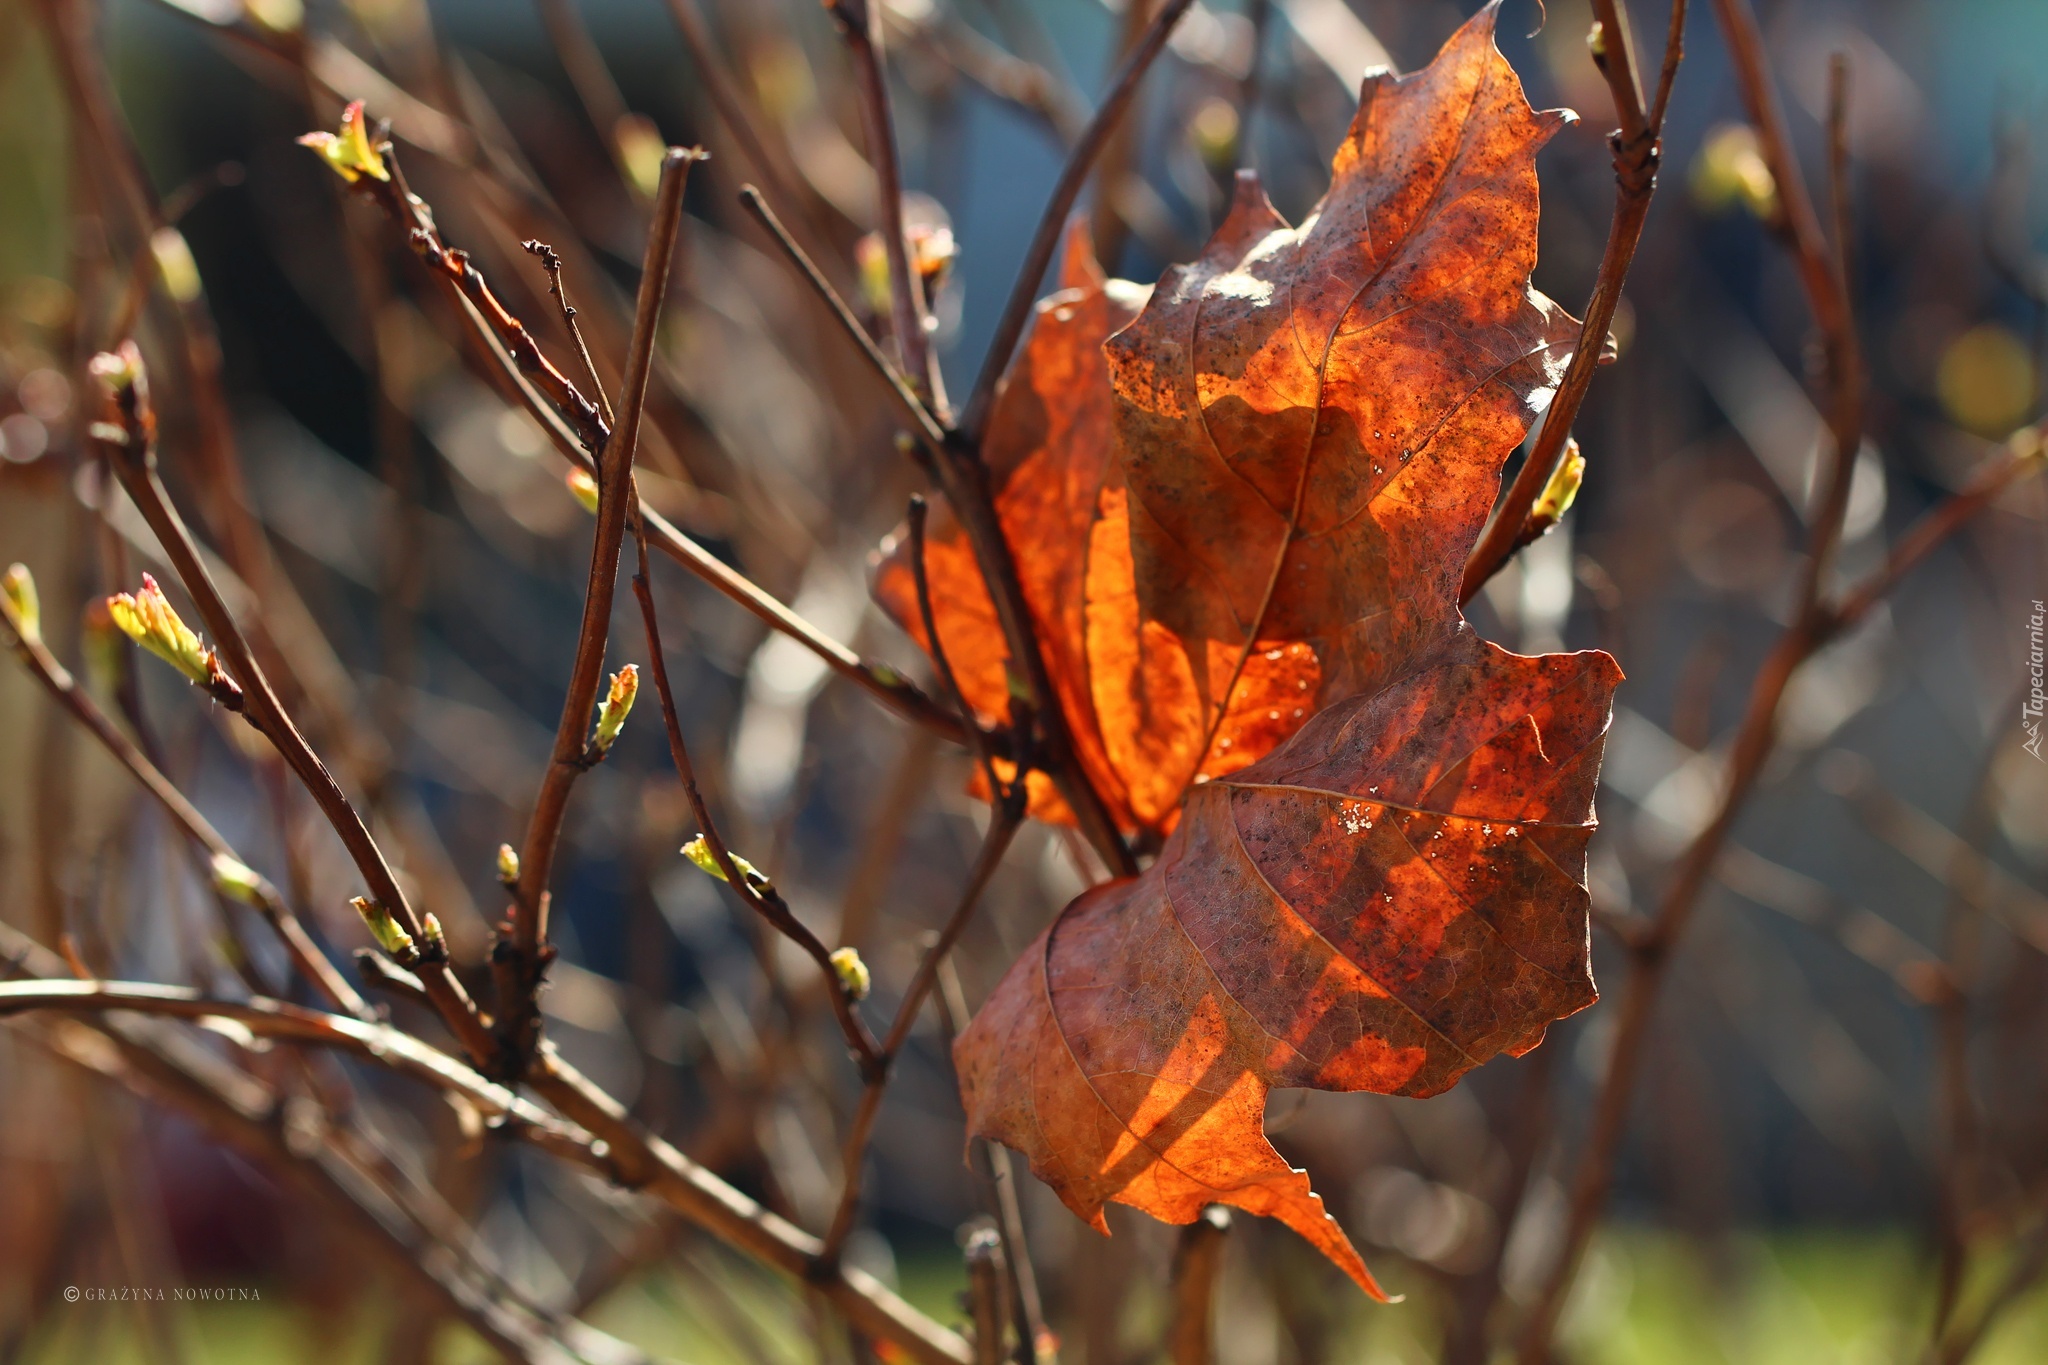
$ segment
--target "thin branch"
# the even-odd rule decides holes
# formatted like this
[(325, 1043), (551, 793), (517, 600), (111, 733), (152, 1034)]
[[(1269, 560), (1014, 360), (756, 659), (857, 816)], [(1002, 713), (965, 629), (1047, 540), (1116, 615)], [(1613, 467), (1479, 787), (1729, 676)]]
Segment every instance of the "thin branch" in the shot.
[[(563, 456), (587, 470), (596, 470), (592, 450), (601, 447), (610, 429), (603, 416), (601, 395), (595, 404), (552, 368), (535, 369), (537, 352), (524, 328), (497, 302), (479, 273), (464, 258), (465, 270), (476, 282), (465, 289), (448, 269), (436, 269), (468, 323), (470, 335), (492, 361), (492, 375), (537, 422)], [(953, 715), (888, 666), (869, 664), (845, 645), (834, 640), (693, 540), (643, 502), (638, 511), (656, 548), (764, 622), (803, 645), (830, 668), (906, 720), (956, 742), (966, 742)], [(392, 217), (389, 198), (372, 195), (374, 201), (431, 261), (435, 250), (447, 255), (445, 247), (422, 248), (421, 232), (431, 233), (432, 210), (409, 192), (400, 202), (414, 206)], [(543, 391), (558, 380), (569, 387), (559, 405)], [(475, 294), (489, 296), (491, 308), (479, 307)], [(596, 418), (595, 428), (581, 424), (585, 413)]]
[[(395, 1028), (259, 997), (244, 1001), (214, 1000), (191, 988), (137, 982), (75, 981), (0, 982), (0, 1017), (39, 1009), (91, 1014), (119, 1011), (192, 1020), (225, 1019), (242, 1025), (258, 1036), (339, 1049), (444, 1091), (456, 1092), (492, 1116), (515, 1120), (526, 1128), (549, 1133), (570, 1146), (588, 1148), (590, 1138), (451, 1057)], [(602, 1157), (585, 1153), (584, 1164), (603, 1170)]]
[[(118, 364), (130, 378), (108, 388), (107, 405), (116, 421), (94, 424), (93, 439), (164, 548), (243, 694), (243, 715), (270, 741), (315, 801), (351, 856), (372, 900), (382, 906), (416, 943), (429, 943), (423, 925), (362, 817), (286, 712), (206, 566), (197, 545), (159, 479), (155, 464), (155, 425), (139, 355), (130, 346)], [(491, 1052), (490, 1038), (464, 988), (449, 969), (443, 952), (438, 959), (422, 960), (420, 977), (439, 1014), (472, 1057), (482, 1062)]]
[(1779, 707), (1798, 668), (1831, 637), (1834, 615), (1822, 597), (1826, 571), (1846, 516), (1850, 478), (1861, 439), (1862, 379), (1859, 349), (1839, 257), (1829, 252), (1793, 156), (1748, 0), (1715, 0), (1742, 85), (1743, 97), (1763, 140), (1765, 157), (1777, 179), (1787, 233), (1824, 346), (1832, 450), (1807, 556), (1794, 599), (1794, 622), (1781, 636), (1757, 673), (1727, 758), (1716, 812), (1682, 853), (1647, 932), (1631, 945), (1631, 970), (1625, 982), (1607, 1066), (1573, 1184), (1564, 1239), (1522, 1328), (1518, 1354), (1519, 1365), (1540, 1365), (1550, 1354), (1550, 1343), (1580, 1262), (1605, 1205), (1634, 1094), (1652, 1017), (1675, 952), (1737, 820), (1776, 746)]
[[(193, 843), (215, 860), (225, 859), (246, 870), (247, 864), (136, 744), (120, 731), (34, 634), (25, 630), (11, 603), (0, 597), (0, 611), (12, 632), (12, 646), (28, 669), (52, 695), (145, 788)], [(251, 869), (246, 885), (246, 896), (275, 932), (299, 972), (338, 1008), (361, 1020), (375, 1021), (375, 1012), (317, 946), (271, 882)]]
[(547, 943), (550, 874), (570, 791), (587, 766), (587, 736), (604, 666), (618, 564), (629, 514), (636, 503), (632, 471), (661, 310), (681, 220), (683, 193), (691, 164), (703, 157), (701, 151), (670, 148), (664, 157), (645, 252), (618, 422), (598, 446), (598, 518), (577, 648), (550, 759), (522, 845), (509, 940), (513, 964), (510, 994), (499, 1001), (501, 1043), (519, 1057), (527, 1054), (540, 1025), (535, 997), (552, 954)]
[(633, 1120), (620, 1105), (565, 1063), (550, 1043), (544, 1040), (526, 1081), (559, 1112), (605, 1141), (627, 1184), (647, 1191), (722, 1239), (811, 1286), (835, 1306), (858, 1332), (890, 1342), (919, 1365), (971, 1365), (971, 1351), (963, 1339), (932, 1321), (864, 1272), (822, 1257), (823, 1243), (755, 1203)]
[(937, 449), (945, 440), (944, 428), (901, 369), (890, 360), (810, 257), (790, 234), (756, 187), (744, 184), (738, 194), (742, 204), (770, 236), (828, 308), (841, 327), (855, 343), (871, 367), (883, 378), (890, 392), (927, 448)]
[(668, 675), (648, 570), (645, 536), (637, 537), (638, 569), (633, 581), (645, 632), (651, 678), (656, 691), (673, 762), (705, 844), (724, 880), (746, 907), (802, 949), (816, 963), (825, 980), (834, 1013), (850, 1050), (866, 1073), (878, 1056), (875, 1042), (856, 1012), (824, 943), (797, 918), (770, 882), (758, 886), (736, 863), (713, 818), (699, 786), (682, 731)]
[(1883, 565), (1850, 590), (1830, 610), (1829, 632), (1838, 633), (1859, 621), (1931, 553), (2014, 486), (2048, 468), (2048, 423), (2021, 430), (2008, 442), (2013, 458), (1993, 461), (1975, 475), (1967, 486), (1924, 513), (1893, 545)]
[[(564, 327), (581, 360), (585, 376), (596, 399), (604, 421), (608, 427), (616, 427), (615, 414), (577, 320), (578, 312), (568, 298), (562, 276), (562, 263), (559, 255), (549, 244), (536, 240), (522, 242), (523, 248), (538, 259), (548, 278), (548, 290), (557, 300)], [(547, 4), (565, 3), (565, 0), (546, 0)]]
[(1002, 1239), (995, 1229), (984, 1226), (969, 1234), (963, 1249), (969, 1283), (966, 1297), (973, 1324), (973, 1343), (976, 1365), (1001, 1365), (1004, 1359), (1003, 1342), (1005, 1316), (1003, 1285), (1004, 1276)]
[(1168, 1331), (1168, 1358), (1172, 1365), (1211, 1365), (1215, 1360), (1216, 1295), (1224, 1247), (1233, 1222), (1229, 1210), (1222, 1205), (1210, 1205), (1180, 1232), (1172, 1267), (1172, 1315)]
[(1021, 824), (1025, 787), (1022, 772), (1006, 792), (1000, 787), (993, 792), (994, 813), (965, 886), (949, 920), (922, 957), (866, 1079), (866, 1086), (844, 1144), (843, 1191), (821, 1254), (834, 1261), (852, 1229), (857, 1214), (867, 1148), (893, 1066), (937, 980), (940, 962), (952, 951)]
[(1532, 509), (1553, 476), (1606, 345), (1627, 274), (1638, 247), (1655, 187), (1661, 156), (1662, 114), (1681, 56), (1686, 0), (1674, 0), (1654, 120), (1644, 114), (1621, 0), (1595, 0), (1594, 60), (1610, 89), (1620, 127), (1609, 136), (1617, 187), (1611, 224), (1598, 275), (1576, 346), (1531, 450), (1494, 517), (1467, 560), (1460, 601), (1468, 602), (1509, 560), (1522, 542)]
[(1162, 51), (1176, 23), (1190, 6), (1193, 0), (1168, 0), (1113, 78), (1109, 91), (1069, 155), (1047, 203), (1005, 305), (957, 428), (971, 447), (978, 446), (984, 432), (995, 389), (1028, 323), (1041, 279), (1052, 260), (1067, 219), (1103, 147), (1124, 116), (1146, 71)]
[(930, 344), (921, 276), (914, 270), (903, 206), (903, 185), (883, 51), (881, 0), (827, 0), (827, 7), (839, 26), (854, 64), (859, 110), (870, 164), (873, 168), (884, 253), (889, 269), (892, 327), (903, 368), (919, 394), (937, 414), (946, 413), (944, 389)]

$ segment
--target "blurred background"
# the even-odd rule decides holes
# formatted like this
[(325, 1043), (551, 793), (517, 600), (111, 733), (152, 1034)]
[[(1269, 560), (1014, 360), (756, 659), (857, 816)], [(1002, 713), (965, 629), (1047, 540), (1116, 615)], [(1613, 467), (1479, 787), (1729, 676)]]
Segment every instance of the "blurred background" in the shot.
[[(293, 139), (337, 121), (342, 93), (392, 121), (411, 183), (559, 359), (560, 328), (523, 238), (554, 244), (606, 375), (622, 361), (653, 168), (663, 142), (702, 143), (651, 401), (641, 487), (654, 506), (824, 630), (920, 678), (923, 658), (867, 601), (868, 557), (919, 485), (870, 376), (733, 196), (754, 180), (880, 332), (874, 193), (842, 45), (816, 0), (0, 0), (0, 558), (35, 570), (51, 647), (151, 744), (180, 786), (339, 952), (368, 942), (346, 899), (354, 873), (313, 807), (179, 680), (111, 639), (88, 605), (162, 564), (136, 513), (81, 454), (82, 366), (146, 284), (137, 327), (163, 415), (165, 475), (288, 659), (293, 709), (471, 962), (502, 907), (492, 851), (522, 831), (567, 680), (590, 536), (547, 438), (480, 376), (446, 301), (377, 218)], [(1973, 1359), (2048, 1360), (2048, 1295), (2035, 1286), (2048, 1202), (2048, 766), (2022, 748), (2029, 621), (2048, 592), (2048, 498), (2037, 480), (1977, 520), (1793, 683), (1780, 751), (1742, 820), (1665, 990), (1609, 1216), (1563, 1322), (1572, 1361), (1919, 1361), (1946, 1243), (1961, 1248), (1966, 1303), (2014, 1290)], [(1653, 907), (1674, 855), (1712, 812), (1723, 746), (1792, 600), (1821, 425), (1809, 390), (1813, 332), (1709, 4), (1692, 14), (1650, 224), (1577, 435), (1589, 464), (1577, 507), (1472, 604), (1480, 633), (1521, 650), (1605, 647), (1623, 664), (1589, 879), (1610, 915)], [(1840, 572), (1853, 579), (2042, 407), (2048, 290), (2048, 7), (2031, 0), (1769, 0), (1758, 5), (1796, 142), (1818, 184), (1829, 55), (1851, 63), (1852, 290), (1872, 381)], [(0, 1028), (0, 1361), (489, 1360), (488, 1348), (260, 1164), (84, 1067), (60, 1035)], [(807, 1228), (829, 1221), (857, 1081), (810, 972), (675, 854), (690, 819), (650, 712), (576, 791), (558, 876), (549, 1032), (575, 1062), (693, 1155)], [(1226, 1244), (1217, 1350), (1230, 1365), (1487, 1360), (1475, 1322), (1510, 1322), (1546, 1269), (1612, 1025), (1603, 1004), (1433, 1101), (1278, 1092), (1267, 1125), (1405, 1303), (1372, 1306), (1287, 1231), (1240, 1216)], [(826, 939), (860, 947), (888, 1010), (960, 888), (987, 815), (965, 792), (968, 758), (908, 727), (672, 563), (654, 572), (685, 729), (728, 830)], [(1181, 24), (1091, 202), (1111, 270), (1145, 283), (1205, 240), (1237, 163), (1256, 167), (1291, 221), (1315, 204), (1367, 68), (1416, 69), (1475, 6), (1445, 0), (1207, 0)], [(888, 0), (883, 15), (912, 220), (936, 271), (937, 342), (949, 388), (968, 388), (1048, 191), (1132, 24), (1099, 0)], [(522, 1293), (680, 1361), (838, 1361), (850, 1348), (797, 1287), (527, 1148), (462, 1143), (457, 1115), (417, 1089), (357, 1070), (354, 1104), (478, 1231), (479, 1254)], [(113, 976), (237, 989), (221, 941), (237, 931), (259, 979), (282, 980), (282, 960), (244, 912), (220, 908), (175, 831), (18, 667), (0, 668), (0, 920)], [(987, 1207), (986, 1154), (964, 1159), (961, 1115), (935, 1011), (884, 1105), (853, 1259), (947, 1323), (962, 1320), (958, 1230)], [(1582, 111), (1544, 154), (1540, 289), (1582, 312), (1612, 208), (1609, 97), (1587, 54), (1585, 0), (1507, 0), (1500, 36), (1534, 103)], [(1026, 1176), (1022, 1217), (1062, 1361), (1125, 1365), (1158, 1358), (1174, 1231), (1113, 1207), (1105, 1242)], [(1021, 836), (957, 957), (968, 1006), (1097, 869), (1074, 841), (1035, 826)], [(66, 1285), (253, 1286), (261, 1303), (66, 1305)], [(103, 80), (155, 209), (139, 214), (72, 89)], [(228, 544), (193, 461), (231, 451), (259, 534)], [(1639, 56), (1653, 69), (1667, 10), (1635, 5)], [(215, 1041), (237, 1065), (281, 1079), (287, 1059)], [(1596, 929), (1596, 974), (1611, 999), (1623, 954)], [(638, 623), (622, 594), (616, 650), (639, 657)]]

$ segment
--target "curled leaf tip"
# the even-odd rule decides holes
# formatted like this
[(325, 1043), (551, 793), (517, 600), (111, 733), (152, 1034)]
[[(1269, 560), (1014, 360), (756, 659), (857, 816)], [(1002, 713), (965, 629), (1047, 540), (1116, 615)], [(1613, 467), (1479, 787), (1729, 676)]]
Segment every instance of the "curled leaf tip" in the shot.
[(312, 148), (347, 182), (353, 184), (366, 177), (379, 181), (389, 181), (390, 176), (380, 153), (370, 140), (362, 100), (352, 102), (345, 108), (339, 133), (317, 132), (307, 133), (298, 139), (299, 144)]
[(829, 954), (829, 961), (842, 989), (849, 1000), (859, 1002), (869, 994), (872, 984), (871, 973), (855, 948), (849, 946), (837, 949)]
[(592, 744), (598, 754), (606, 753), (615, 741), (634, 704), (637, 695), (638, 673), (636, 665), (627, 664), (611, 676), (608, 693), (599, 706)]
[(32, 643), (41, 641), (39, 597), (33, 577), (26, 565), (18, 562), (11, 565), (0, 578), (0, 597), (4, 597), (10, 625), (24, 641)]

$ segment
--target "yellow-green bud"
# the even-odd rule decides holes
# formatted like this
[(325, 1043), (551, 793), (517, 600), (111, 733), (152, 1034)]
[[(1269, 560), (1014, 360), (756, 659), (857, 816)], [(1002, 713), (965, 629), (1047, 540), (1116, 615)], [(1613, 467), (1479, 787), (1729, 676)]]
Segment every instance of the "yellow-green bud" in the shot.
[(216, 889), (233, 899), (251, 906), (261, 906), (263, 881), (255, 871), (236, 859), (224, 854), (216, 854), (211, 858), (210, 870)]
[(565, 477), (565, 484), (570, 494), (585, 511), (593, 515), (597, 512), (599, 499), (598, 484), (590, 473), (579, 466), (571, 468)]
[(444, 930), (437, 917), (431, 911), (423, 915), (422, 923), (423, 935), (429, 948), (439, 955), (446, 955), (446, 943)]
[(373, 937), (385, 952), (403, 964), (414, 957), (414, 943), (409, 933), (397, 923), (386, 908), (374, 900), (363, 897), (353, 897), (351, 902)]
[(520, 872), (520, 860), (517, 852), (508, 844), (501, 844), (496, 853), (496, 869), (499, 882), (508, 887), (518, 883)]
[(616, 145), (623, 165), (634, 186), (645, 197), (652, 198), (658, 188), (662, 165), (667, 152), (667, 145), (655, 124), (643, 115), (628, 114), (619, 119), (614, 129)]
[(1573, 503), (1582, 483), (1585, 466), (1585, 460), (1575, 440), (1568, 440), (1563, 457), (1531, 510), (1530, 520), (1546, 529), (1556, 524)]
[(636, 665), (627, 664), (611, 676), (610, 684), (606, 697), (599, 705), (592, 744), (596, 753), (603, 755), (613, 745), (636, 700), (638, 682)]
[(857, 1002), (868, 996), (872, 983), (871, 974), (855, 948), (848, 946), (834, 950), (829, 956), (829, 960), (841, 986), (849, 1000)]
[(317, 151), (346, 182), (354, 183), (366, 176), (379, 181), (388, 181), (390, 177), (380, 154), (370, 141), (362, 101), (358, 100), (349, 104), (345, 110), (339, 133), (313, 132), (299, 137), (298, 142)]
[(9, 624), (25, 642), (41, 642), (39, 597), (31, 572), (23, 563), (13, 563), (0, 578), (0, 598), (4, 598)]
[(201, 279), (196, 262), (185, 238), (175, 227), (165, 226), (156, 230), (151, 236), (149, 245), (168, 293), (179, 303), (192, 303), (201, 294)]
[[(704, 838), (700, 834), (682, 847), (681, 853), (701, 870), (722, 881), (729, 880)], [(755, 890), (765, 890), (771, 887), (770, 880), (745, 858), (728, 850), (728, 855), (733, 865)]]
[(211, 657), (196, 634), (186, 626), (151, 575), (144, 573), (141, 590), (135, 594), (122, 593), (107, 599), (107, 607), (116, 626), (137, 644), (174, 666), (192, 682), (206, 687), (212, 675)]

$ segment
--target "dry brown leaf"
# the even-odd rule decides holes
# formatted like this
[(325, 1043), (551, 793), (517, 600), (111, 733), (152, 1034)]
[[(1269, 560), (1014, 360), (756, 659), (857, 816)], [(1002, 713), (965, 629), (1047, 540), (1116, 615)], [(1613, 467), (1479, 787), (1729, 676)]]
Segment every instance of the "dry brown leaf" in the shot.
[[(1424, 72), (1370, 78), (1323, 203), (1300, 229), (1286, 227), (1250, 177), (1200, 259), (1169, 271), (1140, 310), (1070, 242), (1067, 289), (1046, 302), (999, 398), (989, 438), (998, 509), (1083, 767), (1125, 827), (1165, 835), (1150, 869), (1076, 899), (1011, 969), (954, 1050), (972, 1131), (1016, 1148), (1076, 1212), (1097, 1225), (1109, 1200), (1183, 1223), (1217, 1201), (1285, 1220), (1376, 1296), (1379, 1287), (1320, 1199), (1264, 1138), (1263, 1108), (1274, 1085), (1432, 1095), (1490, 1056), (1534, 1047), (1550, 1022), (1592, 1003), (1584, 864), (1601, 746), (1620, 670), (1602, 653), (1522, 658), (1476, 639), (1457, 607), (1463, 565), (1496, 495), (1500, 470), (1563, 372), (1578, 325), (1527, 286), (1537, 243), (1534, 153), (1569, 116), (1532, 111), (1494, 43), (1492, 6), (1463, 26)], [(985, 723), (1002, 717), (1009, 689), (1002, 639), (963, 535), (944, 521), (927, 550), (941, 637)], [(914, 627), (915, 597), (900, 547), (877, 581), (883, 602)]]
[(1146, 873), (1084, 893), (1016, 962), (954, 1048), (971, 1131), (1015, 1148), (1076, 1213), (1106, 1232), (1100, 1209), (1111, 1199), (1182, 1224), (1216, 1201), (1277, 1218), (1293, 1227), (1377, 1297), (1380, 1289), (1301, 1171), (1289, 1168), (1262, 1135), (1266, 1094), (1275, 1085), (1429, 1096), (1491, 1056), (1535, 1046), (1548, 1023), (1593, 1003), (1583, 871), (1601, 743), (1619, 670), (1602, 652), (1523, 658), (1479, 641), (1466, 629), (1418, 671), (1328, 709), (1266, 760), (1191, 793), (1182, 821)]
[[(1066, 289), (1045, 301), (993, 408), (986, 451), (998, 509), (1084, 770), (1126, 830), (1170, 830), (1188, 787), (1256, 762), (1330, 702), (1387, 681), (1440, 647), (1461, 620), (1456, 597), (1464, 558), (1494, 501), (1500, 470), (1563, 372), (1578, 324), (1527, 285), (1535, 261), (1538, 197), (1533, 155), (1570, 115), (1532, 111), (1494, 42), (1491, 7), (1456, 33), (1430, 68), (1407, 78), (1371, 77), (1324, 200), (1301, 228), (1289, 229), (1245, 172), (1228, 218), (1195, 263), (1171, 269), (1132, 322), (1133, 288), (1103, 280), (1080, 239), (1069, 239)], [(974, 562), (956, 527), (936, 521), (928, 555), (938, 628), (970, 702), (986, 722), (1007, 712), (1006, 654)], [(922, 641), (902, 546), (878, 575), (877, 597)]]

